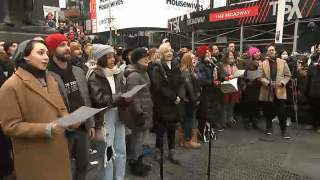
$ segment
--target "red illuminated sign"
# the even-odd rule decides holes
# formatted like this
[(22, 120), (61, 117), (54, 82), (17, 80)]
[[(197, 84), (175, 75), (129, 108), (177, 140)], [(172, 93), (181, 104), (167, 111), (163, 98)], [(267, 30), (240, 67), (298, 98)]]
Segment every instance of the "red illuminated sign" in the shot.
[(90, 4), (91, 22), (91, 29), (92, 33), (97, 33), (97, 19), (96, 4), (96, 0), (91, 0)]
[(215, 13), (211, 13), (209, 17), (210, 22), (226, 20), (231, 19), (236, 19), (245, 17), (254, 16), (258, 15), (259, 10), (259, 6), (254, 6), (246, 8), (238, 9), (227, 11)]

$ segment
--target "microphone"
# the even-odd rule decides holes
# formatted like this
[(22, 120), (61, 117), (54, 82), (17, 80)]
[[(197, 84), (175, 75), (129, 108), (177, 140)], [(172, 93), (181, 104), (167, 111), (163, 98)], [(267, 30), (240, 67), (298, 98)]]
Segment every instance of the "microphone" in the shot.
[(219, 69), (219, 65), (218, 67), (216, 64), (209, 60), (209, 58), (206, 58), (205, 61), (212, 65), (216, 68)]

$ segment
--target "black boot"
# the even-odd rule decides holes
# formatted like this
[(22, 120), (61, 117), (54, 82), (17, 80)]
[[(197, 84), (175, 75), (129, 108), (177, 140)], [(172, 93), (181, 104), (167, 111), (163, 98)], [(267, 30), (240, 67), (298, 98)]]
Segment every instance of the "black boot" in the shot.
[(266, 123), (266, 134), (268, 135), (272, 135), (273, 134), (273, 130), (272, 125), (273, 127), (272, 122), (273, 121), (269, 119), (269, 121), (267, 118)]
[(258, 124), (257, 126), (258, 120), (259, 119), (255, 118), (253, 119), (252, 120), (252, 128), (257, 129), (258, 129)]
[(143, 168), (148, 171), (152, 170), (151, 169), (151, 165), (143, 163), (143, 159), (144, 155), (142, 155), (137, 159), (140, 159), (142, 163)]
[(250, 129), (250, 120), (246, 119), (245, 119), (243, 123), (244, 123), (244, 127), (248, 132)]
[(132, 164), (132, 172), (135, 176), (139, 176), (144, 177), (148, 176), (148, 172), (149, 172), (145, 167), (142, 162), (142, 159), (138, 158), (140, 159), (135, 160)]

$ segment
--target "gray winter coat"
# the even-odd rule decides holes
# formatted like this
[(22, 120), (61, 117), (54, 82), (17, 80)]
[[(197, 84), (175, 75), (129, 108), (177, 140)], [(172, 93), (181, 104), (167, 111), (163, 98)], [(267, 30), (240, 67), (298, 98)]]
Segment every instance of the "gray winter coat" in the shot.
[(124, 124), (129, 127), (137, 127), (141, 126), (145, 129), (149, 129), (152, 128), (153, 120), (153, 104), (150, 91), (151, 85), (149, 77), (147, 72), (137, 65), (129, 64), (125, 70), (126, 83), (127, 91), (129, 91), (135, 87), (135, 86), (139, 85), (148, 84), (135, 94), (133, 99), (125, 109), (125, 118), (123, 118)]

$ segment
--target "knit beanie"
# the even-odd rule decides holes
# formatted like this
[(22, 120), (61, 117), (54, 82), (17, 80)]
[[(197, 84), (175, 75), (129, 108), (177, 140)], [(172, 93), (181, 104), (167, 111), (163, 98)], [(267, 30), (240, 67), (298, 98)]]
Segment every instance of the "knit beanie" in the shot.
[(138, 48), (134, 49), (134, 50), (131, 55), (131, 60), (133, 64), (135, 64), (141, 59), (145, 57), (149, 56), (149, 55), (145, 48)]
[(75, 50), (75, 49), (79, 47), (82, 48), (82, 45), (78, 42), (72, 42), (70, 43), (70, 47), (71, 55)]
[(75, 39), (75, 35), (73, 34), (72, 33), (69, 37), (70, 41), (71, 40)]
[(203, 59), (205, 55), (207, 50), (209, 50), (211, 53), (211, 49), (209, 47), (205, 46), (201, 46), (198, 50), (197, 53), (200, 58)]
[(251, 47), (249, 50), (250, 57), (252, 57), (254, 53), (259, 52), (257, 51), (261, 51), (259, 49), (255, 47)]
[(65, 41), (69, 41), (67, 37), (61, 34), (55, 33), (50, 35), (46, 38), (46, 42), (48, 46), (48, 49), (51, 50), (55, 51), (59, 45), (61, 43)]
[(97, 44), (93, 44), (92, 50), (93, 52), (94, 59), (97, 61), (102, 57), (107, 54), (112, 53), (114, 53), (114, 49), (111, 46), (107, 45)]

